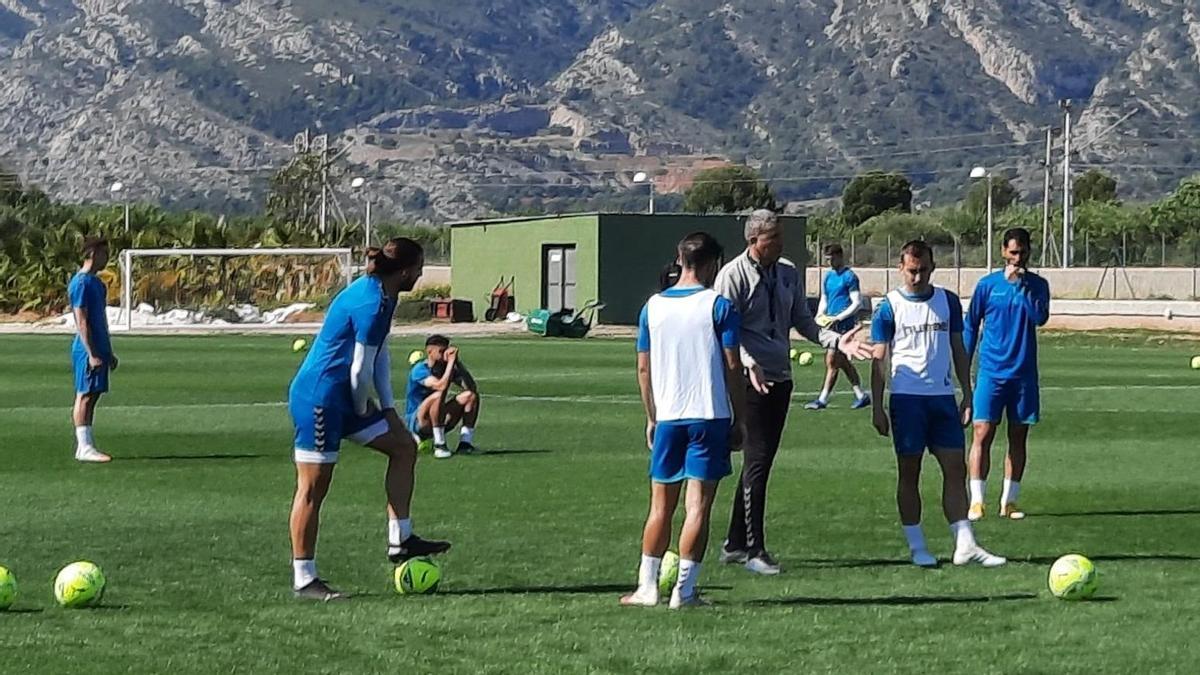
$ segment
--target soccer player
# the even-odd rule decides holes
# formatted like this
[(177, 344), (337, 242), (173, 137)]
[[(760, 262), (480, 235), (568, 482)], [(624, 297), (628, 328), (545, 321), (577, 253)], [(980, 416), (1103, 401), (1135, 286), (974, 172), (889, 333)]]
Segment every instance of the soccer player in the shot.
[(858, 359), (870, 358), (871, 349), (857, 338), (862, 329), (854, 329), (843, 335), (818, 326), (808, 308), (802, 276), (793, 263), (782, 257), (785, 231), (776, 213), (761, 208), (748, 215), (744, 227), (746, 250), (720, 270), (713, 288), (731, 300), (741, 319), (741, 360), (748, 377), (746, 438), (744, 443), (742, 468), (732, 506), (730, 524), (720, 558), (723, 564), (743, 564), (746, 570), (755, 574), (778, 575), (782, 567), (768, 551), (765, 539), (765, 518), (768, 483), (788, 415), (793, 387), (790, 356), (790, 332), (793, 328), (808, 340)]
[[(386, 343), (399, 292), (410, 291), (421, 275), (424, 260), (421, 246), (408, 238), (391, 239), (382, 249), (368, 250), (366, 274), (335, 296), (316, 340), (292, 382), (289, 392), (289, 410), (295, 426), (294, 460), (297, 472), (297, 485), (290, 519), (295, 595), (299, 598), (327, 601), (345, 597), (318, 576), (315, 558), (321, 505), (329, 489), (343, 437), (376, 450), (388, 457), (385, 479), (388, 521), (387, 557), (392, 563), (449, 550), (449, 542), (424, 540), (413, 533), (410, 512), (416, 454), (415, 442), (395, 412), (390, 375), (390, 357)], [(371, 400), (372, 388), (379, 402)]]
[(990, 464), (990, 452), (1002, 415), (1007, 414), (1009, 447), (1005, 463), (1005, 476), (1000, 502), (1000, 517), (1021, 520), (1026, 514), (1016, 505), (1025, 468), (1029, 428), (1039, 421), (1040, 407), (1036, 330), (1049, 320), (1050, 291), (1047, 280), (1027, 270), (1031, 250), (1030, 233), (1024, 228), (1007, 230), (1003, 237), (1005, 268), (982, 278), (975, 288), (969, 308), (965, 332), (966, 347), (969, 357), (979, 350), (979, 364), (974, 392), (974, 439), (969, 460), (970, 520), (977, 521), (984, 516), (985, 486)]
[(640, 314), (637, 348), (638, 383), (647, 418), (646, 437), (650, 452), (651, 503), (643, 534), (638, 588), (620, 599), (624, 606), (653, 606), (659, 604), (659, 575), (662, 559), (670, 544), (673, 515), (686, 482), (686, 515), (679, 540), (679, 574), (668, 605), (673, 609), (704, 604), (696, 585), (707, 544), (711, 509), (720, 480), (732, 472), (730, 452), (745, 435), (745, 389), (739, 355), (739, 317), (731, 302), (710, 288), (721, 265), (721, 244), (704, 232), (687, 235), (677, 246), (681, 271), (677, 284), (650, 298)]
[(100, 397), (109, 390), (109, 371), (118, 369), (118, 360), (112, 349), (107, 318), (107, 287), (97, 274), (107, 266), (109, 258), (109, 245), (103, 238), (88, 238), (83, 247), (84, 260), (79, 271), (71, 279), (68, 286), (68, 294), (76, 326), (76, 334), (72, 346), (76, 398), (73, 409), (76, 442), (75, 459), (80, 462), (103, 463), (111, 461), (111, 457), (97, 449), (93, 435), (94, 413)]
[[(876, 344), (872, 371), (873, 423), (880, 436), (892, 435), (898, 466), (897, 503), (903, 530), (909, 545), (913, 564), (923, 567), (937, 566), (937, 559), (929, 552), (921, 526), (922, 506), (919, 484), (923, 454), (927, 448), (937, 460), (943, 473), (943, 511), (955, 542), (954, 565), (977, 563), (989, 568), (1004, 565), (1007, 559), (991, 554), (977, 544), (967, 514), (963, 428), (970, 420), (972, 400), (969, 359), (962, 340), (963, 317), (958, 296), (929, 282), (935, 267), (931, 248), (920, 240), (907, 243), (901, 251), (899, 270), (903, 286), (888, 293), (878, 307), (872, 323), (872, 339)], [(890, 417), (884, 406), (885, 366), (890, 355)], [(962, 404), (957, 404), (952, 376), (956, 376), (963, 390)]]
[[(471, 454), (476, 451), (473, 440), (481, 402), (476, 381), (458, 356), (458, 348), (451, 346), (449, 338), (435, 334), (425, 342), (427, 359), (414, 365), (408, 377), (406, 397), (406, 414), (410, 431), (420, 439), (432, 437), (434, 444), (434, 457), (442, 460), (453, 456), (447, 445), (446, 432), (453, 429), (461, 420), (462, 424), (456, 453)], [(451, 398), (450, 391), (451, 385), (459, 385), (460, 391)]]
[[(857, 326), (856, 316), (863, 304), (857, 275), (846, 265), (843, 247), (838, 243), (826, 245), (824, 252), (829, 269), (824, 276), (821, 296), (819, 301), (817, 322), (840, 334), (845, 334)], [(809, 410), (822, 410), (826, 408), (840, 371), (845, 373), (853, 388), (856, 400), (850, 407), (855, 410), (865, 408), (871, 404), (870, 396), (862, 389), (860, 377), (852, 361), (835, 348), (825, 350), (827, 369), (823, 387), (817, 399), (808, 403), (805, 408)]]

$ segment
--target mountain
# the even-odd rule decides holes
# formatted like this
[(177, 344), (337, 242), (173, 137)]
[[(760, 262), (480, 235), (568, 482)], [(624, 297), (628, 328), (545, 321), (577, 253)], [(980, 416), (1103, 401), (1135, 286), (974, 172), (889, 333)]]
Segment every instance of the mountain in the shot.
[(363, 175), (382, 214), (428, 222), (525, 209), (561, 209), (606, 199), (632, 205), (645, 197), (629, 178), (636, 169), (654, 172), (659, 193), (685, 188), (696, 170), (729, 160), (756, 164), (786, 200), (838, 195), (848, 175), (873, 167), (909, 171), (927, 201), (952, 200), (963, 192), (967, 170), (976, 163), (1010, 171), (1027, 194), (1039, 193), (1045, 129), (1063, 124), (1058, 100), (1072, 98), (1076, 163), (1116, 173), (1125, 199), (1161, 194), (1195, 168), (1200, 115), (1200, 9), (1193, 0), (797, 0), (510, 0), (439, 2), (427, 0), (0, 0), (0, 162), (61, 199), (105, 201), (112, 181), (124, 182), (128, 198), (233, 211), (261, 208), (272, 172), (291, 158), (296, 142), (311, 149), (317, 136), (327, 136), (339, 210), (353, 211), (357, 197), (344, 188), (351, 175)]

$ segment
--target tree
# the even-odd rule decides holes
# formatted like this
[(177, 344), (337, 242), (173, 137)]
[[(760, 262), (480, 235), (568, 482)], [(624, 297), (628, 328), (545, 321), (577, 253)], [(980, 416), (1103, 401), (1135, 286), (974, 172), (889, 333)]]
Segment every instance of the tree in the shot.
[(1194, 239), (1200, 234), (1200, 173), (1182, 181), (1175, 192), (1149, 207), (1149, 217), (1152, 228), (1162, 234)]
[(857, 227), (867, 220), (888, 211), (911, 212), (912, 200), (912, 185), (907, 177), (898, 173), (886, 173), (879, 171), (872, 171), (854, 178), (847, 186), (843, 194), (842, 216), (846, 225), (852, 228)]
[(1078, 206), (1084, 203), (1092, 201), (1104, 203), (1117, 203), (1117, 181), (1113, 178), (1096, 169), (1091, 169), (1074, 181), (1072, 199), (1073, 205)]
[[(997, 213), (1006, 209), (1019, 200), (1019, 192), (1012, 185), (1008, 178), (1003, 176), (993, 176), (991, 180), (993, 209)], [(974, 181), (968, 192), (965, 203), (966, 211), (977, 214), (986, 214), (988, 181), (984, 179)]]
[(770, 188), (755, 170), (747, 166), (739, 165), (730, 165), (702, 171), (696, 175), (692, 187), (687, 191), (683, 205), (684, 211), (692, 213), (734, 213), (751, 209), (766, 208), (774, 210), (776, 206), (775, 198)]
[[(267, 205), (267, 212), (270, 217), (278, 221), (301, 224), (316, 224), (319, 219), (319, 206), (321, 193), (323, 168), (321, 155), (312, 153), (298, 155), (272, 177)], [(328, 170), (333, 174), (333, 167)], [(335, 183), (337, 179), (330, 177)], [(332, 221), (331, 215), (327, 220)]]

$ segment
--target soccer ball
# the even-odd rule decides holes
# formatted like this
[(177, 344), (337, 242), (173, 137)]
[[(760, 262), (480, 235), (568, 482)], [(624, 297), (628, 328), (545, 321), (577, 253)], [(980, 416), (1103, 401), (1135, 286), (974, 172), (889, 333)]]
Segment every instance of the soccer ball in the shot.
[(664, 556), (661, 563), (659, 578), (659, 587), (660, 595), (669, 595), (672, 591), (678, 579), (680, 557), (674, 551), (667, 551)]
[(410, 353), (408, 360), (409, 365), (415, 365), (426, 358), (424, 353), (420, 350), (415, 350)]
[(423, 439), (418, 444), (417, 449), (418, 455), (429, 455), (433, 454), (435, 447), (433, 439)]
[(94, 605), (99, 602), (103, 594), (106, 584), (105, 576), (98, 566), (90, 562), (80, 561), (66, 566), (57, 575), (54, 586), (54, 592), (55, 598), (59, 605), (66, 608), (80, 608)]
[(807, 366), (813, 363), (814, 358), (811, 352), (802, 352), (797, 359), (798, 364), (802, 366)]
[(792, 361), (796, 361), (799, 358), (800, 354), (799, 350), (793, 347), (791, 348), (789, 353), (789, 357)]
[(1190, 364), (1192, 369), (1200, 370), (1200, 356), (1194, 356), (1191, 360)]
[(1078, 554), (1071, 554), (1060, 557), (1051, 567), (1048, 579), (1048, 585), (1051, 592), (1055, 597), (1065, 600), (1075, 601), (1089, 598), (1097, 591), (1098, 577), (1094, 564), (1087, 558)]
[(8, 609), (14, 603), (17, 593), (17, 582), (15, 576), (6, 568), (0, 565), (0, 611)]
[(394, 583), (396, 592), (403, 595), (416, 594), (429, 594), (437, 591), (441, 577), (440, 567), (430, 558), (421, 557), (408, 560), (396, 567), (394, 571)]
[(297, 353), (306, 350), (308, 346), (308, 341), (304, 338), (296, 338), (292, 344), (292, 351)]

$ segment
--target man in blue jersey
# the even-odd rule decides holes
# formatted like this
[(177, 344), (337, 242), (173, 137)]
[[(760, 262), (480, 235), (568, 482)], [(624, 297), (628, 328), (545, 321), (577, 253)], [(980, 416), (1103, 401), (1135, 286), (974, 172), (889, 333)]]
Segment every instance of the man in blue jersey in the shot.
[[(902, 285), (881, 301), (871, 324), (875, 352), (872, 371), (873, 425), (882, 436), (892, 435), (898, 469), (897, 506), (913, 564), (923, 567), (936, 567), (938, 559), (929, 552), (921, 525), (922, 507), (919, 480), (924, 452), (928, 449), (939, 462), (943, 476), (943, 510), (955, 542), (953, 562), (956, 566), (977, 563), (985, 567), (1001, 566), (1007, 561), (986, 551), (976, 542), (967, 513), (963, 427), (970, 421), (972, 401), (969, 358), (963, 343), (963, 316), (958, 296), (929, 282), (935, 268), (931, 248), (920, 240), (908, 242), (901, 251), (899, 271)], [(890, 358), (890, 417), (883, 404), (886, 375), (884, 371)], [(961, 405), (955, 401), (954, 376), (964, 391)]]
[(391, 239), (382, 249), (370, 249), (365, 274), (335, 296), (312, 347), (291, 384), (288, 405), (295, 428), (294, 457), (297, 473), (297, 486), (290, 519), (293, 561), (293, 591), (298, 598), (328, 601), (345, 597), (318, 576), (315, 559), (320, 509), (330, 485), (343, 437), (381, 452), (388, 460), (385, 481), (388, 520), (387, 557), (393, 564), (414, 557), (444, 552), (450, 548), (449, 542), (427, 541), (414, 534), (410, 516), (416, 454), (415, 442), (396, 413), (390, 378), (390, 356), (386, 342), (399, 292), (411, 290), (423, 271), (423, 252), (419, 244), (409, 239)]
[(1019, 520), (1025, 516), (1017, 501), (1026, 463), (1029, 427), (1039, 422), (1040, 410), (1036, 331), (1049, 320), (1050, 291), (1047, 280), (1027, 270), (1031, 250), (1030, 233), (1021, 227), (1005, 231), (1003, 242), (1004, 269), (987, 275), (976, 285), (969, 309), (965, 334), (966, 347), (969, 355), (979, 352), (974, 404), (974, 439), (969, 460), (970, 490), (971, 499), (969, 517), (973, 522), (984, 517), (985, 485), (990, 466), (990, 450), (1002, 417), (1007, 414), (1009, 447), (1005, 463), (1005, 476), (1000, 502), (1000, 517)]
[[(843, 247), (838, 243), (826, 245), (824, 252), (829, 271), (824, 275), (816, 322), (821, 325), (842, 335), (857, 327), (857, 315), (862, 306), (862, 299), (858, 277), (846, 264)], [(844, 372), (852, 386), (855, 397), (852, 409), (863, 409), (871, 404), (870, 396), (862, 389), (860, 377), (850, 358), (835, 348), (826, 350), (826, 374), (823, 387), (817, 399), (806, 404), (805, 408), (809, 410), (822, 410), (826, 408), (840, 371)]]
[[(462, 422), (456, 453), (471, 454), (476, 451), (473, 441), (481, 402), (476, 381), (460, 359), (458, 348), (451, 346), (449, 338), (439, 335), (429, 336), (425, 343), (427, 358), (413, 366), (408, 376), (406, 396), (406, 417), (409, 430), (419, 438), (433, 438), (435, 458), (445, 459), (453, 456), (447, 445), (446, 433)], [(461, 391), (450, 397), (451, 385), (456, 385)]]
[(68, 295), (76, 327), (76, 335), (72, 344), (72, 354), (76, 395), (73, 410), (76, 440), (75, 460), (94, 464), (109, 462), (111, 457), (97, 449), (93, 436), (94, 413), (100, 397), (109, 390), (109, 371), (118, 368), (118, 360), (112, 349), (107, 318), (107, 287), (97, 274), (106, 267), (109, 257), (109, 247), (106, 239), (95, 238), (84, 241), (84, 261), (80, 269), (69, 282)]
[(745, 436), (745, 390), (739, 351), (739, 317), (731, 301), (710, 289), (721, 265), (722, 248), (712, 236), (699, 231), (684, 238), (678, 246), (680, 273), (675, 285), (650, 298), (640, 314), (637, 345), (638, 381), (647, 418), (646, 441), (650, 449), (651, 504), (643, 533), (637, 590), (620, 599), (625, 606), (654, 606), (660, 602), (659, 577), (662, 559), (670, 544), (672, 518), (686, 482), (686, 515), (679, 539), (679, 574), (669, 602), (671, 610), (704, 604), (696, 585), (708, 541), (711, 509), (719, 481), (732, 472), (730, 452)]

